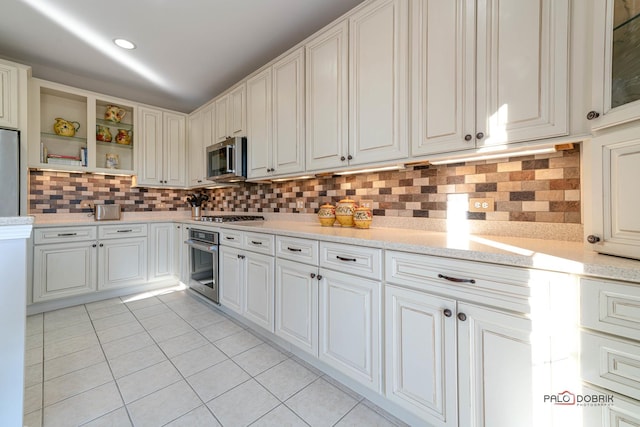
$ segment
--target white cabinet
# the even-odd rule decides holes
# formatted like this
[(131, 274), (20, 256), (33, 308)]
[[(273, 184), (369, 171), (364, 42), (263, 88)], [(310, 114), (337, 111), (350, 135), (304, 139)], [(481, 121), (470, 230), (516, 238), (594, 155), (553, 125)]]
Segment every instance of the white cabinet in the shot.
[(590, 397), (594, 404), (584, 404), (582, 411), (583, 427), (634, 427), (640, 425), (640, 401), (632, 399), (626, 397), (593, 387), (583, 387), (582, 394)]
[(246, 130), (246, 87), (244, 83), (215, 100), (215, 137), (212, 143), (221, 142), (228, 138), (232, 137), (245, 136)]
[(456, 328), (456, 319), (453, 315), (456, 310), (456, 301), (394, 286), (387, 285), (385, 289), (385, 335), (386, 361), (385, 394), (388, 399), (438, 426), (457, 426), (457, 421)]
[(591, 190), (585, 194), (585, 204), (590, 208), (585, 210), (585, 232), (588, 247), (599, 252), (640, 259), (640, 217), (637, 213), (640, 209), (640, 200), (637, 196), (637, 184), (640, 180), (640, 139), (637, 125), (603, 132), (585, 145), (584, 162), (590, 173), (585, 178), (585, 186)]
[(412, 94), (413, 123), (412, 155), (416, 156), (560, 136), (568, 134), (568, 69), (569, 1), (536, 0), (524, 3), (492, 0), (470, 0), (445, 2), (434, 0), (414, 0), (412, 4), (412, 59)]
[(168, 279), (174, 277), (174, 259), (175, 255), (174, 246), (174, 223), (151, 223), (149, 226), (149, 258), (148, 262), (149, 270), (148, 277), (150, 281), (155, 280)]
[(247, 81), (247, 132), (249, 149), (248, 162), (248, 178), (258, 178), (296, 173), (304, 171), (304, 50), (298, 49), (277, 61), (267, 68)]
[(308, 171), (332, 168), (343, 166), (349, 153), (348, 116), (348, 21), (343, 21), (321, 33), (305, 45), (306, 65), (306, 83), (305, 87), (306, 101), (306, 167)]
[[(220, 274), (220, 303), (269, 331), (274, 333), (274, 279), (275, 269), (273, 256), (265, 253), (263, 246), (271, 248), (265, 252), (273, 254), (273, 236), (260, 233), (233, 232), (229, 234), (222, 233), (221, 245), (219, 254)], [(255, 251), (263, 253), (252, 252), (252, 243)]]
[(189, 174), (188, 185), (191, 187), (199, 187), (211, 184), (206, 178), (206, 148), (212, 144), (213, 122), (213, 114), (215, 110), (215, 106), (212, 103), (201, 110), (191, 114), (188, 118), (188, 142)]
[(145, 107), (139, 107), (139, 122), (138, 129), (140, 129), (139, 160), (137, 185), (179, 187), (185, 186), (186, 178), (186, 120), (185, 115), (171, 112), (158, 110)]
[(18, 128), (18, 69), (0, 60), (0, 127), (11, 128)]
[(349, 17), (349, 112), (350, 128), (348, 161), (352, 165), (381, 162), (408, 157), (408, 45), (408, 2), (400, 0), (376, 0)]
[(147, 278), (147, 237), (143, 237), (125, 238), (101, 241), (99, 244), (98, 259), (99, 268), (98, 273), (98, 290), (118, 288), (146, 282)]
[(221, 142), (229, 137), (228, 127), (229, 111), (229, 96), (224, 96), (215, 101), (215, 135), (214, 142)]
[(640, 93), (637, 69), (639, 65), (640, 58), (638, 54), (637, 44), (640, 37), (640, 28), (636, 19), (639, 12), (637, 3), (620, 0), (596, 0), (594, 4), (593, 21), (592, 25), (594, 37), (593, 51), (592, 100), (592, 110), (587, 118), (591, 120), (592, 129), (599, 130), (631, 121), (640, 118)]

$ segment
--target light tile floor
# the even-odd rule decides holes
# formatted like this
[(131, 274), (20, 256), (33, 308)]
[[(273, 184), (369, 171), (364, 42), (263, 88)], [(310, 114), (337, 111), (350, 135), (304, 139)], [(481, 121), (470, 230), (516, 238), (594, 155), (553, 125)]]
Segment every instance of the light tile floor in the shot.
[(31, 316), (27, 318), (27, 338), (24, 425), (29, 427), (48, 426), (186, 426), (190, 427), (207, 426), (391, 426), (404, 424), (325, 374), (271, 343), (267, 342), (187, 290), (111, 299)]

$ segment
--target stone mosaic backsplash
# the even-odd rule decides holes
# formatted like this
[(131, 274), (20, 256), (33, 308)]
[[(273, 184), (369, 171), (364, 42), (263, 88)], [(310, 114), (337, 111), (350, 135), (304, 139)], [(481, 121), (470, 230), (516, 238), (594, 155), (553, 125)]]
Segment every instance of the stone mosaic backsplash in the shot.
[[(580, 179), (580, 153), (578, 145), (575, 149), (549, 154), (443, 165), (412, 166), (404, 170), (354, 175), (326, 177), (265, 184), (244, 183), (235, 188), (204, 190), (211, 198), (204, 207), (205, 211), (315, 213), (323, 203), (335, 203), (346, 196), (354, 199), (371, 201), (374, 215), (381, 216), (444, 218), (455, 213), (470, 219), (496, 221), (521, 221), (577, 224), (581, 222)], [(125, 177), (43, 171), (30, 171), (29, 196), (29, 214), (35, 214), (91, 212), (80, 207), (82, 201), (88, 200), (97, 203), (121, 203), (126, 211), (181, 211), (190, 209), (185, 199), (193, 190), (131, 188), (132, 178)], [(494, 212), (468, 213), (467, 198), (494, 198)], [(301, 200), (303, 208), (296, 207)]]

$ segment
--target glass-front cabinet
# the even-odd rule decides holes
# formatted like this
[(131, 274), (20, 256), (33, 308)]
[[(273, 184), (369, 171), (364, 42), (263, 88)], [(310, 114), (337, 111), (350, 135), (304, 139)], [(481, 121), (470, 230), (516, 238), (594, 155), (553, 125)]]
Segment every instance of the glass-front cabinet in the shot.
[(595, 0), (594, 24), (593, 110), (588, 112), (587, 119), (591, 120), (593, 129), (598, 130), (640, 118), (640, 1), (636, 0)]
[(108, 174), (134, 175), (134, 117), (136, 109), (130, 102), (37, 79), (32, 79), (30, 90), (30, 102), (29, 153), (28, 163), (30, 168), (78, 172), (92, 172)]

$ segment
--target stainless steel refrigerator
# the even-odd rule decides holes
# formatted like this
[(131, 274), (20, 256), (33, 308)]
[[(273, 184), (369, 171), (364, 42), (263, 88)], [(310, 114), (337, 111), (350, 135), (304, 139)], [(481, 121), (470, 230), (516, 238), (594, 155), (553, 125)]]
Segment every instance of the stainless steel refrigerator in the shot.
[(0, 217), (4, 217), (19, 216), (20, 194), (20, 175), (19, 170), (20, 166), (19, 151), (19, 131), (0, 129)]

